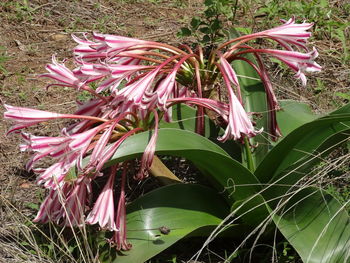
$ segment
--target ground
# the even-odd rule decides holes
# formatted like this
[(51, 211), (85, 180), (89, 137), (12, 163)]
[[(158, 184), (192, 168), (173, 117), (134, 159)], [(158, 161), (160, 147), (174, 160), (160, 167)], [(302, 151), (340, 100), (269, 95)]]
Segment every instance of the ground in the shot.
[[(76, 44), (71, 38), (72, 33), (77, 34), (94, 31), (170, 43), (176, 45), (183, 41), (175, 36), (181, 27), (188, 24), (194, 14), (199, 16), (203, 8), (202, 1), (198, 0), (93, 0), (69, 0), (52, 1), (48, 0), (16, 1), (8, 0), (0, 4), (0, 102), (18, 106), (26, 106), (65, 113), (71, 112), (75, 107), (76, 93), (64, 88), (53, 88), (45, 89), (47, 83), (36, 75), (45, 72), (45, 64), (50, 62), (52, 54), (56, 54), (57, 58), (72, 60), (71, 50)], [(0, 258), (0, 262), (21, 262), (11, 254), (11, 236), (15, 231), (16, 221), (13, 214), (8, 213), (10, 207), (14, 210), (20, 210), (23, 215), (33, 219), (33, 210), (43, 193), (35, 184), (34, 175), (26, 171), (24, 166), (28, 156), (19, 152), (20, 137), (15, 135), (4, 136), (10, 124), (2, 120), (0, 124), (0, 226)], [(309, 103), (315, 111), (324, 112), (337, 107), (343, 102), (349, 99), (350, 73), (349, 61), (344, 62), (341, 41), (325, 36), (318, 39), (312, 39), (310, 45), (316, 46), (320, 53), (318, 61), (323, 67), (323, 72), (311, 77), (307, 88), (303, 88), (298, 84), (284, 81), (286, 73), (273, 65), (271, 67), (279, 97), (296, 99)], [(249, 21), (255, 21), (254, 30), (262, 29), (266, 24), (262, 23), (264, 16), (255, 16), (255, 11), (259, 6), (252, 6), (250, 10), (239, 9), (237, 19), (239, 26), (247, 28)], [(49, 134), (54, 132), (52, 126), (42, 125), (34, 129), (36, 134)], [(1, 106), (1, 117), (5, 109)], [(339, 98), (339, 93), (346, 94)], [(187, 37), (186, 42), (193, 40)]]

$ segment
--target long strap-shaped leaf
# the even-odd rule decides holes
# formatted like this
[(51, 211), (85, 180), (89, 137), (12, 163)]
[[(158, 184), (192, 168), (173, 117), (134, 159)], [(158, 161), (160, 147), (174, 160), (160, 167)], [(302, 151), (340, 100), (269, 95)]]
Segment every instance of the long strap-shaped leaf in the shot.
[(297, 251), (301, 257), (304, 263), (347, 263), (350, 259), (350, 219), (344, 207), (339, 204), (332, 196), (317, 188), (310, 187), (297, 192), (284, 206), (282, 210), (277, 213), (273, 218), (278, 228)]
[[(349, 136), (346, 132), (350, 129), (350, 104), (331, 114), (301, 126), (292, 132), (273, 148), (255, 172), (257, 176), (266, 186), (262, 194), (270, 207), (273, 218), (278, 228), (298, 252), (304, 262), (322, 262), (326, 263), (341, 262), (349, 262), (350, 234), (349, 216), (346, 212), (332, 196), (325, 194), (317, 189), (307, 188), (300, 191), (293, 187), (301, 178), (305, 177), (309, 168), (320, 158), (316, 155), (320, 152), (327, 153), (330, 149)], [(275, 216), (276, 209), (283, 209)], [(287, 205), (283, 202), (289, 198)]]
[(262, 183), (267, 183), (290, 166), (300, 161), (304, 158), (312, 156), (319, 147), (328, 139), (332, 136), (350, 129), (350, 104), (349, 104), (327, 116), (323, 117), (311, 122), (304, 124), (289, 134), (270, 151), (264, 160), (259, 166), (256, 171), (255, 174)]
[[(177, 104), (172, 107), (172, 122), (166, 122), (162, 121), (160, 124), (160, 128), (175, 128), (194, 132), (196, 125), (196, 110), (188, 105), (182, 104)], [(212, 141), (217, 144), (227, 152), (231, 157), (240, 162), (241, 160), (241, 146), (233, 140), (229, 140), (224, 143), (218, 142), (217, 138), (223, 134), (224, 134), (224, 130), (218, 126), (207, 116), (205, 116), (204, 119), (205, 132), (204, 136)]]
[[(192, 132), (178, 129), (165, 128), (159, 130), (156, 148), (156, 153), (160, 155), (170, 155), (183, 157), (200, 165), (200, 169), (205, 169), (207, 172), (208, 179), (212, 181), (215, 187), (220, 191), (224, 190), (224, 195), (232, 205), (233, 200), (241, 200), (246, 198), (255, 193), (259, 187), (259, 182), (252, 173), (238, 162), (234, 160), (223, 150), (217, 145), (206, 138)], [(150, 137), (150, 132), (143, 132), (129, 137), (119, 148), (116, 153), (107, 164), (107, 166), (111, 165), (115, 163), (139, 157), (143, 152), (147, 144)]]
[(291, 132), (297, 128), (320, 117), (322, 117), (312, 112), (309, 105), (305, 103), (297, 101), (291, 100), (279, 100), (279, 104), (281, 108), (277, 113), (277, 121), (283, 137), (285, 137)]
[(202, 233), (208, 233), (213, 227), (217, 226), (228, 213), (229, 209), (225, 201), (219, 193), (207, 187), (193, 184), (177, 184), (159, 188), (139, 198), (130, 204), (127, 209), (127, 218), (128, 240), (133, 246), (131, 250), (117, 255), (113, 248), (109, 251), (102, 253), (100, 260), (106, 263), (114, 262), (117, 263), (142, 263), (159, 253), (184, 237), (201, 228), (205, 227), (207, 229)]

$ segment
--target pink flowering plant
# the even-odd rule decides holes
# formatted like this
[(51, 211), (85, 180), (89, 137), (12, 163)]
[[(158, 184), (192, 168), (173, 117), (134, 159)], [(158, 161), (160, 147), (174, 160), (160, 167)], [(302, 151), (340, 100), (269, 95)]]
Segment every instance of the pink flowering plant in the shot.
[[(244, 237), (231, 237), (245, 243), (253, 229), (264, 226), (277, 228), (305, 262), (318, 262), (319, 257), (326, 254), (332, 259), (345, 259), (350, 256), (344, 252), (349, 243), (350, 229), (339, 222), (348, 222), (348, 216), (342, 207), (323, 191), (312, 187), (296, 188), (313, 165), (334, 145), (344, 139), (344, 132), (349, 129), (350, 115), (349, 105), (322, 117), (314, 115), (302, 103), (277, 100), (266, 64), (269, 58), (277, 59), (295, 73), (295, 77), (305, 87), (307, 73), (320, 71), (321, 67), (315, 60), (318, 54), (315, 48), (310, 49), (307, 45), (312, 23), (298, 23), (292, 18), (275, 28), (247, 35), (237, 36), (210, 50), (198, 46), (193, 49), (186, 45), (172, 46), (167, 44), (99, 33), (72, 35), (77, 45), (73, 50), (76, 67), (72, 70), (54, 56), (46, 68), (49, 72), (39, 75), (52, 81), (47, 87), (62, 86), (91, 93), (92, 99), (77, 103), (77, 110), (73, 114), (52, 112), (7, 105), (4, 118), (14, 124), (7, 133), (20, 133), (24, 140), (19, 149), (33, 153), (25, 168), (37, 173), (37, 183), (47, 189), (47, 194), (33, 222), (43, 223), (52, 222), (72, 228), (95, 224), (107, 234), (106, 242), (117, 251), (116, 262), (143, 262), (201, 227), (211, 227), (206, 245), (228, 226), (239, 226), (248, 232)], [(198, 184), (185, 184), (167, 169), (157, 155), (169, 155), (182, 157), (191, 161), (211, 183), (211, 187)], [(129, 203), (130, 181), (142, 181), (151, 174), (166, 184)], [(25, 131), (27, 127), (59, 119), (71, 120), (69, 125), (60, 131), (58, 136), (38, 136)], [(102, 261), (111, 262), (112, 252), (108, 250), (100, 255)], [(52, 159), (51, 165), (42, 167), (42, 160)], [(332, 214), (323, 213), (322, 207), (330, 207)], [(261, 38), (266, 47), (254, 43)], [(93, 184), (100, 184), (99, 191), (93, 190)], [(325, 246), (323, 241), (329, 239), (331, 244)], [(294, 213), (300, 222), (293, 221)], [(312, 217), (320, 212), (322, 217)], [(306, 224), (303, 229), (297, 224)]]

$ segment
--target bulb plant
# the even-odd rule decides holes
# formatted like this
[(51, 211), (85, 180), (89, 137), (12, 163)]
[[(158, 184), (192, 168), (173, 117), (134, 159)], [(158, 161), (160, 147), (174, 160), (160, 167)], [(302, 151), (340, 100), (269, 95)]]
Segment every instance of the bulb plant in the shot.
[[(34, 222), (44, 223), (51, 222), (70, 227), (80, 227), (86, 224), (98, 224), (101, 229), (115, 233), (108, 243), (117, 250), (129, 253), (128, 262), (139, 262), (133, 256), (140, 247), (134, 249), (127, 232), (128, 220), (126, 205), (127, 196), (125, 187), (128, 173), (135, 164), (136, 158), (140, 156), (139, 170), (133, 175), (133, 180), (142, 180), (149, 175), (155, 156), (158, 152), (179, 155), (194, 161), (216, 181), (213, 188), (223, 190), (231, 178), (236, 183), (241, 181), (255, 186), (237, 190), (224, 196), (226, 205), (234, 207), (238, 216), (245, 218), (243, 213), (238, 212), (249, 206), (252, 212), (263, 209), (263, 213), (279, 227), (277, 216), (284, 220), (284, 216), (271, 213), (279, 205), (262, 202), (253, 210), (251, 203), (258, 198), (286, 202), (282, 197), (289, 194), (288, 189), (279, 189), (274, 197), (275, 183), (280, 180), (287, 184), (286, 169), (301, 160), (310, 157), (305, 155), (293, 157), (288, 161), (283, 160), (279, 154), (292, 155), (290, 146), (295, 142), (284, 133), (277, 120), (281, 107), (277, 99), (264, 60), (271, 58), (277, 59), (289, 67), (305, 87), (307, 72), (316, 72), (322, 69), (315, 61), (318, 55), (316, 48), (310, 49), (306, 46), (313, 23), (298, 23), (292, 17), (280, 26), (260, 32), (236, 37), (215, 47), (207, 54), (200, 45), (193, 49), (186, 45), (172, 46), (167, 44), (113, 35), (94, 33), (81, 36), (72, 35), (77, 45), (73, 50), (76, 67), (72, 70), (53, 56), (52, 63), (46, 66), (47, 72), (39, 76), (54, 80), (48, 87), (61, 86), (91, 93), (93, 99), (78, 103), (78, 110), (72, 114), (52, 112), (6, 105), (5, 119), (14, 123), (8, 133), (20, 133), (24, 141), (19, 149), (33, 153), (25, 168), (38, 174), (37, 183), (48, 189), (48, 195), (41, 205)], [(246, 106), (248, 97), (246, 92), (242, 92), (242, 82), (237, 71), (242, 70), (233, 66), (239, 61), (260, 79), (260, 84), (265, 94), (263, 98), (266, 108), (268, 126), (258, 127), (254, 118), (259, 112), (249, 112)], [(246, 157), (241, 160), (242, 164), (233, 159), (217, 145), (213, 146), (205, 138), (209, 121), (221, 129), (215, 140), (224, 144), (235, 141)], [(60, 119), (74, 120), (61, 131), (59, 136), (38, 136), (24, 131), (24, 129), (40, 123)], [(187, 156), (184, 150), (176, 150), (174, 144), (180, 143), (182, 135), (192, 139), (193, 151), (200, 155), (199, 149), (207, 145), (215, 156), (210, 167), (199, 160), (203, 157)], [(174, 108), (190, 106), (190, 118), (195, 119), (192, 132), (171, 126), (175, 117)], [(262, 154), (269, 160), (254, 163), (250, 160), (260, 146), (252, 143), (254, 137), (267, 133), (269, 137), (270, 148)], [(349, 121), (349, 113), (345, 107), (335, 118), (329, 117), (328, 122), (321, 119), (319, 125)], [(306, 150), (311, 152), (318, 149), (334, 133), (325, 135)], [(99, 193), (92, 191), (92, 184), (102, 176), (106, 182)], [(256, 39), (267, 39), (271, 47), (255, 47)], [(43, 160), (48, 158), (54, 160), (53, 164), (44, 168), (39, 167)], [(160, 252), (158, 247), (150, 254), (144, 253), (141, 262)], [(269, 171), (270, 154), (278, 157)], [(223, 174), (219, 175), (214, 170), (224, 163)], [(297, 142), (301, 139), (297, 130), (304, 126), (295, 124)], [(163, 188), (170, 189), (185, 187), (181, 184)], [(303, 250), (296, 245), (296, 250), (305, 258)], [(339, 127), (334, 134), (345, 131), (345, 127)], [(271, 184), (266, 189), (257, 185)], [(117, 257), (117, 262), (123, 262), (124, 257)], [(286, 137), (276, 145), (281, 135)], [(292, 186), (301, 178), (295, 177)], [(148, 142), (147, 136), (151, 130), (152, 134)], [(203, 191), (200, 187), (191, 192)], [(310, 127), (308, 135), (315, 132)], [(117, 186), (117, 176), (122, 178)], [(283, 148), (283, 141), (290, 145)], [(288, 233), (281, 230), (288, 240)], [(119, 197), (114, 193), (118, 187)], [(260, 222), (250, 224), (256, 227)], [(194, 198), (193, 202), (202, 202)]]

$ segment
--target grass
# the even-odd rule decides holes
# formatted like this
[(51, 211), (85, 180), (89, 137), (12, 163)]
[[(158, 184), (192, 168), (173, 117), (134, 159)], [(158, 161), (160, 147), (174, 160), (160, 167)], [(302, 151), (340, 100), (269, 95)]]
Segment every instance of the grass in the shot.
[(6, 70), (5, 63), (6, 62), (11, 58), (7, 56), (6, 52), (6, 48), (2, 46), (0, 46), (0, 73), (1, 75), (5, 75), (9, 72)]

